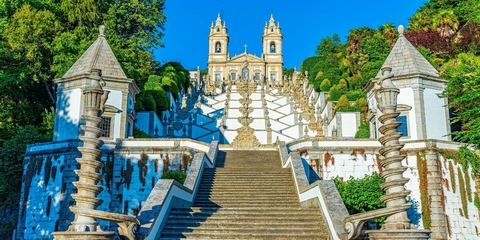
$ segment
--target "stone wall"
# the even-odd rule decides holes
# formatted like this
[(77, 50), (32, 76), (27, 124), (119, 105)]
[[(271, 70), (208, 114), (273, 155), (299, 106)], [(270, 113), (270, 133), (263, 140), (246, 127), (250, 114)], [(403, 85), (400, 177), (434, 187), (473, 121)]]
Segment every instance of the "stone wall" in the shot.
[(70, 196), (76, 190), (72, 183), (77, 180), (77, 176), (73, 170), (77, 169), (78, 163), (74, 160), (82, 155), (76, 150), (80, 142), (76, 140), (40, 144), (28, 145), (24, 161), (24, 172), (22, 180), (22, 194), (21, 194), (19, 218), (17, 228), (17, 239), (35, 239), (50, 236), (51, 232), (59, 230), (62, 231), (66, 230), (73, 218), (73, 215), (67, 207), (73, 205), (74, 201)]
[[(458, 159), (458, 143), (435, 141), (408, 141), (401, 153), (407, 155), (401, 164), (409, 168), (404, 172), (404, 176), (410, 179), (405, 188), (412, 191), (408, 200), (414, 204), (408, 212), (411, 222), (420, 228), (430, 229), (435, 232), (430, 236), (436, 239), (476, 239), (480, 237), (479, 209), (474, 205), (475, 180), (468, 167), (464, 170)], [(316, 174), (320, 179), (329, 180), (337, 176), (347, 180), (352, 176), (356, 178), (361, 178), (374, 172), (380, 173), (378, 148), (374, 146), (364, 146), (367, 141), (355, 143), (357, 141), (336, 141), (300, 142), (289, 144), (290, 150), (299, 151), (302, 155), (304, 161), (310, 163), (311, 171), (310, 179), (314, 180)]]
[[(136, 215), (148, 197), (155, 184), (161, 177), (165, 170), (179, 170), (188, 171), (191, 160), (196, 152), (207, 152), (209, 148), (208, 144), (189, 140), (175, 140), (164, 141), (156, 139), (152, 141), (129, 139), (117, 142), (116, 146), (106, 144), (102, 147), (103, 155), (101, 159), (105, 166), (98, 172), (103, 175), (103, 179), (98, 185), (105, 189), (97, 196), (104, 202), (96, 209), (110, 212)], [(80, 158), (81, 154), (76, 148), (83, 143), (77, 140), (65, 141), (28, 145), (24, 161), (24, 171), (19, 219), (17, 227), (17, 239), (31, 239), (50, 238), (53, 231), (66, 231), (75, 215), (69, 210), (69, 206), (74, 205), (74, 199), (70, 196), (77, 191), (72, 182), (77, 181), (78, 177), (74, 170), (79, 168), (75, 158)], [(106, 221), (98, 221), (103, 231), (117, 231), (117, 224)], [(163, 165), (168, 161), (168, 166)]]

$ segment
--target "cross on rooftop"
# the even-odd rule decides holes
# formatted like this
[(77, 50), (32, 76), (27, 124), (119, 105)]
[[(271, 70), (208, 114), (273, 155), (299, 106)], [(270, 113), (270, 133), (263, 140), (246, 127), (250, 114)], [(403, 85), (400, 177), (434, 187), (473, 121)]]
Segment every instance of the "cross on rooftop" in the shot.
[(247, 46), (249, 45), (245, 44), (244, 43), (245, 53), (247, 52)]

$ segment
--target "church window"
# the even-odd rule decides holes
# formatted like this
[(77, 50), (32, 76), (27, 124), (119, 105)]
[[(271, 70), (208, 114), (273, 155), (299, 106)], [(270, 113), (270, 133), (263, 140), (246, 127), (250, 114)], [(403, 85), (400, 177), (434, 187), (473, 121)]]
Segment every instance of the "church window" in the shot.
[(270, 76), (271, 81), (276, 81), (276, 74), (271, 74), (271, 78)]
[(408, 129), (407, 120), (407, 116), (397, 116), (396, 119), (396, 121), (401, 123), (399, 127), (397, 129), (399, 133), (402, 133), (402, 137), (407, 137), (408, 135)]
[(274, 43), (273, 40), (270, 44), (270, 53), (275, 53), (276, 51), (275, 41)]
[(236, 73), (231, 73), (231, 78), (230, 76), (231, 80), (236, 80)]
[(215, 81), (220, 81), (220, 75), (221, 74), (217, 73), (215, 75)]
[(254, 78), (254, 80), (260, 80), (260, 73), (255, 73)]
[(215, 47), (215, 53), (220, 53), (221, 51), (221, 43), (220, 42), (216, 42)]
[(103, 121), (102, 127), (101, 127), (103, 131), (100, 137), (109, 138), (111, 138), (111, 117), (101, 117)]
[(221, 30), (218, 28), (216, 28), (216, 31), (219, 32)]
[(272, 26), (271, 31), (272, 32), (274, 32), (274, 28)]

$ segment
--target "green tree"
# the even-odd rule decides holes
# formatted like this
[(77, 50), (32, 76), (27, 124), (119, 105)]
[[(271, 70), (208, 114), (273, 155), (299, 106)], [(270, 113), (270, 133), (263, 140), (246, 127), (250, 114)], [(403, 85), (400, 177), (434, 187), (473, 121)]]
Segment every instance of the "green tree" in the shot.
[(315, 52), (315, 54), (321, 56), (325, 56), (329, 54), (335, 54), (340, 52), (343, 51), (344, 47), (338, 34), (334, 33), (331, 37), (322, 38), (320, 42), (317, 46)]
[(360, 52), (368, 56), (368, 61), (370, 62), (381, 61), (385, 61), (385, 60), (388, 55), (390, 51), (390, 43), (386, 37), (379, 32), (376, 32), (374, 35), (366, 37), (361, 41), (360, 46)]
[[(4, 211), (7, 206), (14, 209), (18, 207), (18, 201), (21, 192), (20, 190), (22, 182), (23, 166), (23, 160), (27, 144), (43, 142), (51, 139), (41, 134), (41, 131), (37, 128), (33, 126), (27, 126), (19, 131), (14, 137), (4, 142), (3, 146), (0, 152), (0, 177), (0, 211)], [(9, 233), (16, 225), (16, 217), (9, 219), (9, 222), (2, 222), (2, 226), (10, 226), (13, 228), (1, 228), (0, 236)]]
[(478, 104), (480, 101), (480, 57), (469, 53), (463, 53), (458, 55), (457, 59), (455, 60), (456, 64), (442, 72), (442, 77), (448, 80), (446, 88), (443, 93), (443, 96), (449, 99), (449, 107), (454, 109), (454, 117), (451, 118), (452, 124), (458, 122), (462, 124), (462, 131), (453, 132), (452, 134), (456, 140), (474, 145), (476, 149), (480, 149), (480, 105)]

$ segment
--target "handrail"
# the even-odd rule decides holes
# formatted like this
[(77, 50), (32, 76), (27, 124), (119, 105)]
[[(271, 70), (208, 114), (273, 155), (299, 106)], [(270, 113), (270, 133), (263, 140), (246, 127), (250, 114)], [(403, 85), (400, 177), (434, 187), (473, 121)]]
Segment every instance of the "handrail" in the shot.
[(343, 226), (343, 220), (348, 216), (348, 212), (335, 186), (332, 181), (317, 181), (311, 184), (310, 185), (299, 153), (295, 152), (288, 153), (285, 142), (280, 142), (278, 146), (279, 146), (280, 159), (284, 168), (289, 168), (291, 169), (297, 192), (302, 207), (306, 207), (309, 205), (320, 208), (323, 217), (326, 224), (331, 239), (336, 240), (347, 239), (348, 235)]
[(192, 205), (199, 187), (203, 173), (205, 168), (211, 168), (215, 166), (218, 149), (218, 141), (212, 141), (208, 153), (196, 153), (190, 166), (190, 169), (184, 184), (182, 185), (175, 180), (167, 179), (161, 179), (157, 182), (144, 205), (140, 211), (137, 217), (140, 222), (140, 229), (136, 239), (157, 239), (160, 235), (161, 231), (167, 220), (171, 207), (188, 207)]

